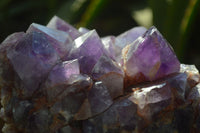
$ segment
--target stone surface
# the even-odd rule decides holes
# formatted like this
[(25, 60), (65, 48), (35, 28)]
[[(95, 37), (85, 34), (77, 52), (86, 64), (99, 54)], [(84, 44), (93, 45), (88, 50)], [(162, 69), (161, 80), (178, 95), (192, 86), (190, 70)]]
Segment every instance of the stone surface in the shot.
[(105, 133), (112, 132), (116, 133), (125, 132), (130, 132), (136, 130), (138, 121), (139, 121), (139, 117), (137, 114), (137, 107), (134, 103), (127, 99), (120, 99), (116, 101), (110, 108), (100, 115), (97, 116), (91, 119), (83, 121), (83, 133)]
[(88, 96), (88, 100), (90, 104), (91, 108), (91, 112), (93, 116), (101, 113), (111, 106), (113, 102), (108, 90), (103, 84), (103, 83), (99, 81), (100, 82), (95, 82), (93, 86), (89, 92)]
[(145, 119), (149, 120), (153, 119), (153, 117), (157, 112), (157, 114), (165, 108), (171, 104), (172, 94), (170, 87), (170, 86), (165, 83), (161, 83), (155, 85), (142, 88), (141, 88), (138, 90), (134, 91), (131, 97), (129, 97), (130, 100), (136, 104), (137, 104), (138, 108), (138, 113)]
[(180, 64), (172, 48), (155, 27), (153, 27), (146, 31), (145, 27), (137, 27), (127, 31), (117, 36), (109, 36), (100, 38), (96, 31), (82, 28), (76, 29), (55, 15), (46, 27), (38, 24), (31, 24), (26, 33), (22, 32), (15, 33), (7, 37), (0, 46), (0, 94), (1, 104), (0, 117), (5, 123), (2, 129), (2, 133), (105, 133), (200, 133), (200, 77), (199, 72), (194, 65)]
[(106, 74), (99, 79), (107, 88), (112, 99), (114, 99), (118, 97), (123, 95), (124, 93), (124, 79), (123, 75), (116, 73), (111, 72), (111, 73)]

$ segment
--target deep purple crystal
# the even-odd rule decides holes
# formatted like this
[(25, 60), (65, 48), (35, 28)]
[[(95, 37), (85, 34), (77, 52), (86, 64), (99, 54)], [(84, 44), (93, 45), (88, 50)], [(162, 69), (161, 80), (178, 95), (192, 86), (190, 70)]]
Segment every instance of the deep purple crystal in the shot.
[(137, 75), (142, 75), (143, 80), (152, 81), (160, 78), (173, 73), (179, 72), (180, 68), (180, 63), (177, 58), (173, 50), (167, 41), (166, 41), (155, 27), (151, 27), (144, 35), (140, 37), (124, 49), (128, 51), (124, 53), (126, 53), (124, 56), (124, 66), (125, 72), (127, 76), (130, 80), (135, 79), (137, 80)]

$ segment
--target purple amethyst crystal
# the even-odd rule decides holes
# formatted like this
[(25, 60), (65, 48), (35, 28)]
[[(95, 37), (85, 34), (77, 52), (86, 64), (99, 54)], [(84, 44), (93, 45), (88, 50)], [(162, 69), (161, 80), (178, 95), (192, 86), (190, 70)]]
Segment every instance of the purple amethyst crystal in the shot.
[(1, 50), (7, 50), (5, 49), (15, 44), (20, 40), (22, 39), (25, 34), (24, 32), (17, 32), (15, 33), (14, 33), (10, 35), (4, 40), (0, 46), (1, 48)]
[(23, 88), (18, 88), (23, 90), (22, 92), (26, 97), (26, 93), (29, 97), (36, 89), (38, 89), (40, 84), (45, 81), (45, 79), (48, 73), (52, 68), (58, 61), (59, 57), (55, 51), (56, 50), (52, 47), (51, 42), (48, 41), (44, 34), (37, 32), (33, 32), (32, 33), (28, 33), (25, 37), (18, 42), (15, 46), (10, 48), (7, 53), (7, 56), (14, 69), (18, 75), (22, 83)]
[(55, 66), (54, 67), (49, 74), (47, 79), (46, 82), (48, 84), (46, 84), (49, 88), (50, 86), (52, 87), (58, 84), (65, 82), (67, 82), (72, 75), (80, 74), (79, 64), (77, 59), (74, 60), (66, 61), (65, 61), (61, 63), (60, 63)]
[(13, 77), (9, 76), (12, 75), (13, 75), (14, 71), (13, 71), (9, 62), (8, 61), (7, 54), (7, 50), (11, 47), (15, 46), (25, 35), (25, 33), (23, 32), (16, 32), (18, 33), (14, 33), (10, 35), (4, 40), (0, 46), (0, 76), (1, 74), (0, 79), (1, 84), (0, 86), (2, 87), (6, 85), (8, 85), (12, 83)]
[(121, 58), (122, 53), (122, 49), (128, 45), (133, 42), (140, 36), (144, 34), (146, 30), (146, 28), (142, 27), (136, 27), (134, 28), (133, 28), (123, 33), (116, 37), (112, 36), (109, 36), (102, 38), (102, 41), (106, 50), (107, 50), (108, 54), (109, 57), (121, 64), (123, 64), (122, 57)]
[(74, 45), (71, 50), (69, 56), (66, 58), (70, 59), (74, 59), (78, 58), (79, 59), (80, 67), (81, 72), (87, 74), (91, 74), (92, 69), (99, 59), (104, 53), (103, 45), (100, 38), (96, 32), (97, 31), (93, 30), (89, 32), (88, 32), (74, 40)]
[(101, 113), (106, 110), (109, 106), (111, 106), (113, 102), (109, 93), (108, 89), (104, 86), (102, 82), (95, 82), (93, 86), (89, 92), (88, 96), (88, 100), (90, 104), (91, 107), (91, 111), (92, 115), (96, 115)]
[(104, 46), (104, 47), (108, 54), (107, 54), (111, 59), (116, 60), (117, 60), (117, 58), (120, 54), (121, 53), (121, 49), (115, 46), (115, 44), (116, 38), (113, 36), (109, 36), (102, 38), (102, 42)]
[(140, 36), (144, 34), (147, 30), (146, 28), (142, 27), (135, 27), (123, 33), (118, 36), (117, 35), (116, 42), (117, 40), (116, 45), (117, 46), (121, 48), (121, 49), (125, 47), (127, 45), (128, 45), (133, 42)]
[(68, 53), (69, 55), (69, 50), (72, 46), (72, 39), (69, 35), (69, 34), (66, 33), (61, 31), (57, 31), (53, 29), (51, 29), (41, 25), (33, 23), (34, 24), (31, 24), (27, 31), (27, 33), (34, 32), (34, 31), (36, 32), (40, 32), (44, 34), (45, 34), (45, 35), (49, 42), (51, 42), (52, 45), (57, 52), (58, 54), (61, 58), (67, 55)]
[(103, 76), (104, 75), (110, 73), (115, 73), (119, 74), (123, 76), (124, 74), (122, 70), (118, 64), (108, 57), (103, 55), (104, 56), (101, 56), (97, 63), (95, 65), (92, 71), (92, 75), (93, 79), (97, 79), (96, 80)]
[(159, 133), (196, 133), (200, 132), (200, 78), (199, 72), (194, 65), (180, 64), (173, 50), (170, 45), (162, 36), (154, 26), (148, 30), (143, 27), (136, 27), (117, 36), (109, 36), (100, 38), (96, 31), (83, 28), (76, 29), (55, 15), (46, 27), (38, 24), (31, 24), (26, 33), (22, 32), (15, 33), (7, 37), (0, 46), (0, 96), (1, 104), (0, 117), (5, 123), (2, 129), (2, 133), (105, 133), (150, 133), (154, 132)]
[(179, 72), (180, 68), (180, 63), (177, 58), (173, 50), (167, 41), (166, 41), (155, 27), (151, 27), (144, 35), (140, 37), (124, 49), (126, 51), (123, 58), (124, 58), (124, 70), (126, 74), (128, 82), (130, 81), (133, 82), (129, 84), (134, 84), (134, 82), (138, 83), (139, 82), (143, 82), (144, 80), (148, 81), (152, 81), (174, 73)]
[(69, 24), (63, 20), (56, 16), (54, 16), (47, 25), (47, 27), (58, 30), (63, 31), (65, 32), (71, 36), (73, 40), (80, 36), (81, 34), (79, 31)]

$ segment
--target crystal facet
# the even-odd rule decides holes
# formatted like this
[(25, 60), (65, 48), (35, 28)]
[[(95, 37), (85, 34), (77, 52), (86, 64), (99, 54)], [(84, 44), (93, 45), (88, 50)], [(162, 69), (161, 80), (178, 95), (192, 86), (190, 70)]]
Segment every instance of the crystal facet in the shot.
[(80, 36), (81, 34), (79, 31), (69, 24), (63, 20), (58, 17), (59, 16), (54, 16), (47, 25), (47, 27), (58, 30), (63, 31), (70, 35), (71, 36), (73, 40)]
[(49, 42), (50, 42), (61, 58), (67, 55), (68, 53), (69, 55), (69, 50), (72, 46), (72, 40), (70, 36), (66, 33), (61, 31), (57, 31), (53, 29), (51, 29), (41, 25), (33, 23), (34, 24), (31, 24), (27, 31), (27, 33), (35, 31), (35, 32), (39, 32), (44, 33)]
[(118, 36), (117, 35), (116, 42), (116, 46), (120, 47), (121, 49), (125, 47), (127, 45), (128, 45), (136, 40), (138, 37), (143, 35), (147, 30), (146, 28), (142, 27), (135, 27), (123, 33)]
[(79, 64), (77, 59), (69, 61), (67, 61), (61, 62), (63, 63), (58, 64), (53, 68), (49, 74), (47, 79), (46, 82), (48, 85), (46, 86), (50, 86), (53, 87), (53, 86), (58, 84), (60, 83), (67, 82), (72, 75), (80, 74), (79, 65)]
[(110, 73), (114, 72), (112, 73), (117, 73), (123, 75), (123, 71), (122, 70), (118, 64), (108, 57), (103, 55), (104, 56), (101, 56), (97, 63), (95, 65), (92, 71), (92, 77), (95, 79), (97, 79), (106, 74)]
[(74, 41), (74, 45), (70, 52), (69, 56), (67, 57), (70, 59), (74, 59), (78, 58), (79, 59), (80, 67), (81, 72), (87, 74), (91, 74), (91, 72), (94, 66), (97, 62), (101, 56), (102, 55), (104, 54), (103, 44), (102, 44), (101, 40), (95, 30), (92, 30), (79, 37), (75, 40)]

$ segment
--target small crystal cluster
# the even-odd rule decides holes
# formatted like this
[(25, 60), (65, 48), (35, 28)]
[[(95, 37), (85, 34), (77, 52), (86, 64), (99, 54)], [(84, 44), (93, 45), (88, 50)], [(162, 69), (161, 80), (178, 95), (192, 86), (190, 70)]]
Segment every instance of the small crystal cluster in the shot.
[(100, 38), (96, 31), (83, 28), (76, 29), (55, 15), (46, 27), (35, 23), (31, 24), (27, 31), (14, 33), (7, 37), (0, 46), (0, 69), (1, 109), (0, 116), (5, 123), (2, 129), (3, 133), (196, 133), (200, 132), (200, 78), (198, 70), (192, 65), (180, 64), (172, 48), (155, 27), (152, 27), (148, 30), (143, 27), (136, 27), (125, 32), (118, 36), (109, 36)]

